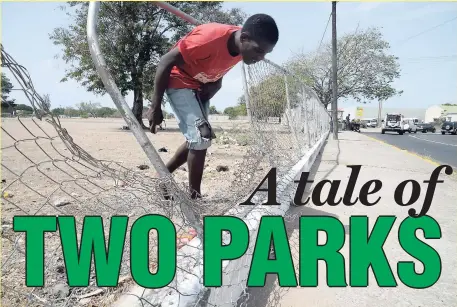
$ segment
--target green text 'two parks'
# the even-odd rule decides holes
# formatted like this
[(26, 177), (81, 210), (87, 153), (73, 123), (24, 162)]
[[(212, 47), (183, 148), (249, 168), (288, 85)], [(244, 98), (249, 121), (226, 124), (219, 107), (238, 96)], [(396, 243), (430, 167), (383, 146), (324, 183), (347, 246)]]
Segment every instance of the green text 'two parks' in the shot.
[[(394, 287), (400, 282), (411, 288), (427, 288), (436, 283), (441, 274), (441, 260), (439, 254), (430, 246), (416, 237), (416, 231), (421, 229), (426, 240), (442, 238), (439, 224), (432, 217), (408, 218), (400, 222), (398, 233), (390, 233), (396, 220), (396, 216), (381, 216), (374, 221), (373, 230), (369, 232), (369, 219), (363, 215), (350, 217), (349, 234), (345, 234), (345, 227), (338, 219), (326, 216), (300, 216), (300, 230), (299, 246), (292, 246), (297, 252), (299, 271), (295, 271), (291, 249), (283, 218), (278, 216), (266, 216), (261, 219), (259, 230), (256, 237), (252, 255), (248, 255), (251, 262), (247, 283), (249, 287), (264, 287), (267, 274), (277, 274), (280, 287), (315, 287), (324, 280), (318, 281), (318, 260), (325, 261), (327, 266), (326, 284), (331, 287), (367, 287), (369, 283), (368, 276), (371, 268), (379, 287)], [(78, 244), (75, 218), (70, 216), (15, 216), (14, 221), (14, 231), (26, 233), (26, 287), (43, 287), (45, 283), (44, 276), (45, 251), (44, 246), (45, 233), (59, 230), (68, 283), (72, 287), (88, 287), (93, 254), (97, 285), (101, 287), (117, 287), (128, 227), (128, 216), (115, 216), (111, 218), (109, 238), (105, 241), (102, 218), (95, 216), (85, 217), (80, 242)], [(175, 277), (177, 264), (176, 233), (174, 224), (166, 217), (159, 215), (145, 215), (134, 221), (130, 233), (130, 264), (132, 277), (137, 284), (146, 288), (165, 288)], [(250, 243), (248, 227), (241, 219), (229, 216), (209, 216), (204, 218), (203, 254), (204, 258), (204, 285), (208, 287), (222, 287), (222, 261), (237, 259), (245, 255)], [(399, 246), (408, 254), (422, 263), (423, 267), (419, 272), (410, 258), (397, 263), (397, 279), (394, 275), (382, 246), (389, 235), (397, 237)], [(150, 272), (149, 233), (152, 229), (157, 231), (158, 240), (157, 270), (154, 274)], [(349, 246), (349, 259), (346, 263), (340, 250), (346, 242)], [(326, 243), (318, 245), (318, 232), (326, 232)], [(231, 234), (230, 243), (222, 243), (222, 234), (225, 230)], [(349, 264), (349, 275), (344, 269)]]

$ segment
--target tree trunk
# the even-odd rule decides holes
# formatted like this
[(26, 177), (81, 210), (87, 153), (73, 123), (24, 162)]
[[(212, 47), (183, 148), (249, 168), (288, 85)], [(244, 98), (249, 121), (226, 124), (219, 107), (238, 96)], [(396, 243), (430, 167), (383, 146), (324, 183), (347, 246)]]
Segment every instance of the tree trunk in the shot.
[(143, 120), (143, 93), (142, 74), (140, 73), (133, 72), (132, 75), (132, 81), (133, 83), (134, 95), (132, 113), (133, 113), (135, 117), (143, 128), (148, 128), (144, 125)]

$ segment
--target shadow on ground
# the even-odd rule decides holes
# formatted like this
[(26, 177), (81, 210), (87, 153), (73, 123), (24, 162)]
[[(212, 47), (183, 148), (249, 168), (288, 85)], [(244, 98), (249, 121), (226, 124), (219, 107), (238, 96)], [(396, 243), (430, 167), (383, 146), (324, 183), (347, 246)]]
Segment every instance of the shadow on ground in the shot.
[[(237, 304), (238, 307), (242, 306), (249, 307), (274, 307), (278, 305), (278, 301), (281, 299), (280, 295), (272, 295), (272, 292), (279, 291), (275, 284), (278, 275), (272, 274), (267, 275), (265, 286), (260, 288), (247, 288), (246, 293), (243, 298), (240, 298)], [(289, 239), (289, 241), (293, 233), (299, 229), (299, 221), (301, 216), (332, 216), (338, 219), (338, 216), (324, 211), (312, 208), (308, 205), (299, 207), (291, 206), (285, 217), (286, 227)], [(322, 162), (333, 166), (321, 177), (320, 175), (319, 181), (324, 180), (332, 173), (339, 164), (340, 148), (339, 141), (337, 141), (337, 153), (330, 159), (323, 159), (322, 153), (327, 145), (327, 140), (318, 155), (310, 171), (309, 178), (310, 180), (314, 180), (319, 172), (319, 168)], [(311, 185), (307, 185), (303, 197), (304, 201), (312, 193)], [(347, 235), (349, 232), (349, 225), (344, 226)], [(298, 264), (296, 260), (295, 264), (296, 266), (296, 273), (298, 270)]]

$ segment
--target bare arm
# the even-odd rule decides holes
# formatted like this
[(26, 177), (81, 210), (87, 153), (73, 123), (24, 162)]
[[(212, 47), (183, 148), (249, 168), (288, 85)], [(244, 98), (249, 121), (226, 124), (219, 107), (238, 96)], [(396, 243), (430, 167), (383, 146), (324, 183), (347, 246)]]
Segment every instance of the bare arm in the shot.
[(202, 101), (206, 101), (209, 100), (221, 89), (222, 85), (222, 78), (220, 78), (220, 79), (216, 81), (211, 83), (207, 83), (202, 86), (202, 89), (200, 94), (200, 98)]
[(174, 66), (180, 66), (185, 62), (178, 48), (175, 48), (163, 56), (162, 56), (157, 66), (157, 68), (154, 83), (154, 92), (152, 98), (152, 104), (149, 110), (147, 115), (150, 126), (150, 130), (152, 133), (156, 133), (156, 126), (161, 124), (163, 120), (163, 113), (161, 109), (161, 104), (163, 96), (168, 85), (170, 75), (171, 71)]
[(154, 83), (154, 91), (152, 99), (152, 108), (160, 108), (162, 99), (165, 91), (168, 85), (170, 75), (171, 71), (174, 66), (180, 66), (184, 64), (184, 60), (178, 48), (174, 48), (166, 54), (162, 56), (159, 63), (158, 62)]

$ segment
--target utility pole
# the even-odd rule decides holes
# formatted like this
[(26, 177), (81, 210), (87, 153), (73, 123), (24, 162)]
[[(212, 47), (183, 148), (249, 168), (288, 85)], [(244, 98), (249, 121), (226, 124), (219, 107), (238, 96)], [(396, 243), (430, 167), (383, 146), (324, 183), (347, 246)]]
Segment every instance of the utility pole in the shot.
[(379, 100), (378, 103), (378, 121), (377, 126), (378, 128), (382, 126), (382, 109), (383, 107), (382, 100)]
[(337, 96), (338, 93), (337, 88), (337, 44), (336, 21), (336, 1), (332, 1), (332, 76), (332, 110), (333, 132), (333, 139), (338, 141), (338, 117)]

